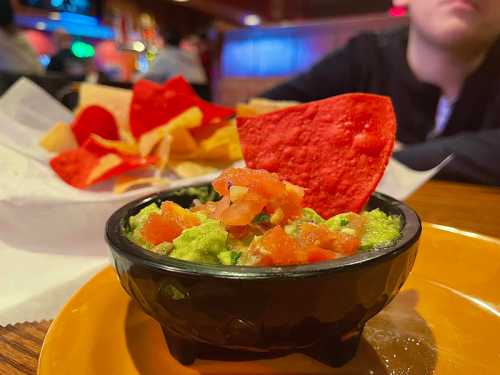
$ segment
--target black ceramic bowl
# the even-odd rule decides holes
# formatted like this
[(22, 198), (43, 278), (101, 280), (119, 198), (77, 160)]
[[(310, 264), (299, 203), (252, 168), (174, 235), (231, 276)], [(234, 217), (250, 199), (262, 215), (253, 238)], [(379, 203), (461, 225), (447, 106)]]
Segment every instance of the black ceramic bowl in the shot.
[(161, 324), (171, 354), (183, 364), (191, 364), (196, 358), (227, 359), (246, 359), (267, 358), (295, 352), (302, 352), (332, 366), (340, 366), (354, 356), (365, 323), (391, 301), (405, 281), (414, 263), (422, 224), (415, 212), (403, 203), (384, 195), (374, 193), (369, 202), (367, 209), (379, 208), (387, 213), (402, 216), (402, 236), (394, 246), (335, 260), (308, 265), (276, 267), (252, 267), (204, 265), (161, 256), (143, 249), (128, 240), (123, 234), (128, 218), (153, 201), (172, 200), (186, 207), (190, 206), (194, 197), (184, 193), (164, 191), (127, 204), (112, 215), (106, 224), (106, 236), (122, 286), (141, 306), (146, 312)]

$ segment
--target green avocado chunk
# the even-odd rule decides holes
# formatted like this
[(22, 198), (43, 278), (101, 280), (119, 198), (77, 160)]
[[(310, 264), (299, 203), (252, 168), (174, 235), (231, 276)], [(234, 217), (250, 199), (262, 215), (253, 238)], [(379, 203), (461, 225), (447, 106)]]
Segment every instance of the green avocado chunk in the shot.
[(218, 256), (219, 254), (228, 250), (227, 243), (228, 233), (220, 222), (212, 219), (208, 219), (203, 223), (195, 227), (185, 229), (173, 242), (174, 247), (170, 256), (175, 258), (194, 262), (214, 264), (222, 263)]
[(380, 247), (389, 246), (393, 244), (400, 236), (401, 226), (401, 221), (399, 216), (394, 216), (388, 215), (379, 209), (373, 209), (375, 210), (363, 212), (362, 216), (366, 219), (365, 232), (361, 240), (361, 244), (360, 249), (365, 251)]
[(289, 236), (296, 237), (298, 234), (298, 228), (301, 223), (308, 222), (318, 224), (324, 223), (324, 220), (317, 212), (310, 208), (303, 208), (301, 217), (295, 220), (284, 226), (284, 230)]
[(349, 225), (349, 220), (348, 218), (350, 214), (349, 211), (348, 213), (344, 213), (334, 216), (329, 219), (324, 223), (325, 225), (329, 230), (336, 231), (342, 230), (348, 223)]

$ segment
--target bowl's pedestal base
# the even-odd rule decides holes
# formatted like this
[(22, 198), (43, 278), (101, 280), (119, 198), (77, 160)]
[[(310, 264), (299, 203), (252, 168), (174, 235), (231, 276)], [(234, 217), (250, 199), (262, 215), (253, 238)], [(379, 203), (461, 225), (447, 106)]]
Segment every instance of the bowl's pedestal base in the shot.
[[(274, 358), (293, 353), (293, 351), (254, 352), (250, 351), (234, 350), (188, 340), (163, 327), (163, 333), (171, 355), (183, 365), (190, 365), (198, 358), (215, 360), (238, 361), (264, 359)], [(297, 351), (305, 354), (327, 365), (334, 367), (341, 367), (353, 358), (356, 353), (363, 328), (363, 327), (338, 337), (326, 337), (322, 339), (314, 345), (305, 349)]]

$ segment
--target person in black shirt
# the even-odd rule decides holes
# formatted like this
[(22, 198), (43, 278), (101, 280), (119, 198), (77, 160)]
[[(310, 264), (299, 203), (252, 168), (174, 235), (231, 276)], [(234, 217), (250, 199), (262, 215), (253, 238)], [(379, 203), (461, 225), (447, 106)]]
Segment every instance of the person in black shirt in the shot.
[(412, 168), (419, 169), (431, 169), (450, 154), (454, 155), (452, 161), (438, 174), (438, 178), (459, 181), (492, 185), (500, 185), (500, 1), (494, 0), (395, 0), (396, 5), (408, 6), (410, 18), (410, 27), (378, 34), (364, 33), (354, 38), (342, 49), (332, 52), (306, 72), (260, 95), (267, 99), (309, 101), (349, 92), (367, 92), (391, 96), (398, 121), (397, 145), (394, 157)]

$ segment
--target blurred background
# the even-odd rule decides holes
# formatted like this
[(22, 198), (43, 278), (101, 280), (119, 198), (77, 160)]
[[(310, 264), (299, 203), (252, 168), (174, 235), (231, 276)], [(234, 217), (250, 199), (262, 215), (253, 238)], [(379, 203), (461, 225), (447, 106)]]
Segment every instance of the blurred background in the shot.
[(27, 75), (59, 99), (63, 99), (72, 89), (68, 82), (92, 81), (122, 87), (130, 87), (134, 81), (143, 76), (162, 82), (162, 74), (168, 73), (159, 71), (174, 50), (178, 53), (185, 69), (185, 75), (202, 97), (227, 105), (246, 99), (309, 67), (329, 51), (343, 45), (349, 38), (363, 30), (380, 30), (405, 24), (407, 20), (404, 9), (393, 7), (391, 0), (263, 0), (259, 1), (243, 0), (224, 1), (220, 0), (8, 0), (12, 6), (14, 29), (23, 35), (34, 51), (43, 70), (19, 71), (0, 66), (0, 95), (21, 75)]

